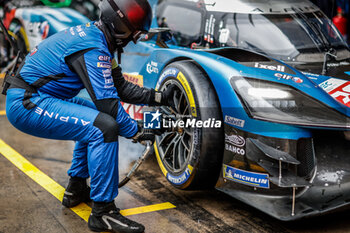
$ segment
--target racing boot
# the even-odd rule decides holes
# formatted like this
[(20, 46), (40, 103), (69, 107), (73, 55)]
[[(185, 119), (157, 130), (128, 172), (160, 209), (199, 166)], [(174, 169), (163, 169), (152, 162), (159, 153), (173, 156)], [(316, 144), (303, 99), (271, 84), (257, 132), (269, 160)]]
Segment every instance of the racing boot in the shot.
[(93, 202), (92, 211), (88, 221), (88, 226), (90, 230), (97, 232), (104, 232), (108, 231), (108, 232), (131, 233), (140, 233), (144, 232), (145, 228), (144, 226), (125, 217), (120, 214), (120, 210), (116, 207), (114, 202), (105, 203), (103, 202)]
[(87, 184), (85, 178), (74, 177), (70, 177), (70, 179), (67, 187), (64, 193), (62, 204), (63, 205), (68, 208), (74, 207), (82, 202), (87, 202), (91, 201), (90, 196), (90, 188)]

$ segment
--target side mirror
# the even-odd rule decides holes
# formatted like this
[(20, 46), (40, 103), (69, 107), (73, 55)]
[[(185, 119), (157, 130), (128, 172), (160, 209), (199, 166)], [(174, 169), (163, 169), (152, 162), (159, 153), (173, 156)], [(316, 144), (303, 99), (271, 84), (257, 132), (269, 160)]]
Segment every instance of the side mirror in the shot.
[(145, 37), (141, 39), (141, 41), (145, 41), (156, 40), (156, 44), (161, 47), (164, 48), (168, 48), (167, 44), (164, 42), (171, 40), (173, 36), (170, 29), (168, 28), (153, 28), (149, 30), (149, 31), (145, 36)]

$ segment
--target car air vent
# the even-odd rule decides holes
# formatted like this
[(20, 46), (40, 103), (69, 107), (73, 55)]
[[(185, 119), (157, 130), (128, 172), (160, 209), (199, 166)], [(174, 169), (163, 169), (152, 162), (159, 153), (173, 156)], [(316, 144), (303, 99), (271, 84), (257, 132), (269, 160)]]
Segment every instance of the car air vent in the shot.
[(301, 163), (297, 167), (297, 175), (301, 177), (310, 178), (311, 178), (312, 174), (313, 169), (314, 170), (316, 162), (315, 163), (315, 158), (314, 147), (313, 142), (311, 138), (302, 138), (298, 140), (297, 149), (297, 158)]
[(274, 61), (260, 54), (245, 50), (232, 48), (227, 48), (223, 49), (220, 49), (207, 51), (220, 56), (221, 56), (239, 63), (248, 62), (272, 62)]

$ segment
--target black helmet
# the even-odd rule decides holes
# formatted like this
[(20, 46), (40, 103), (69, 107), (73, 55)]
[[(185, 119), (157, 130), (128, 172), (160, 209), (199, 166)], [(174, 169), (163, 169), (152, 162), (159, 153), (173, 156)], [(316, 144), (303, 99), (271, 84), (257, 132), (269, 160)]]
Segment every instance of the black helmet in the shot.
[(135, 44), (143, 33), (147, 33), (151, 25), (152, 17), (152, 10), (147, 0), (102, 0), (99, 5), (101, 13), (100, 17), (101, 21), (107, 25), (112, 35), (115, 39), (125, 41), (123, 42), (133, 40)]

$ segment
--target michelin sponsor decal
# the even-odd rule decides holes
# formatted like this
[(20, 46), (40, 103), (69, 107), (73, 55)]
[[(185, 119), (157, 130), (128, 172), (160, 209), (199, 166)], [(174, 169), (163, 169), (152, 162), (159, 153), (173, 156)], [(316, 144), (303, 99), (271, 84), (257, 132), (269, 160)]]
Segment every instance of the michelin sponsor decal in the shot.
[(181, 185), (187, 181), (190, 176), (192, 172), (192, 169), (189, 164), (188, 166), (184, 172), (180, 175), (179, 176), (175, 176), (169, 173), (167, 173), (167, 177), (168, 181), (176, 185)]
[(258, 173), (246, 171), (225, 165), (223, 167), (223, 177), (226, 179), (230, 180), (247, 185), (256, 187), (269, 189), (270, 188), (269, 183), (269, 176), (268, 174)]
[(169, 68), (165, 70), (160, 77), (158, 81), (156, 86), (156, 90), (158, 90), (160, 86), (161, 82), (162, 84), (164, 80), (169, 77), (177, 77), (177, 76), (179, 72), (179, 70), (175, 68)]

